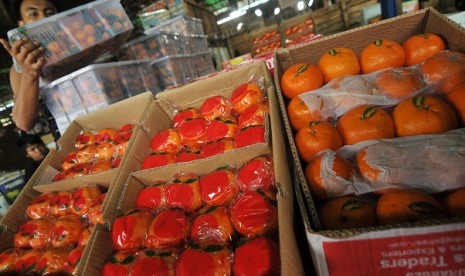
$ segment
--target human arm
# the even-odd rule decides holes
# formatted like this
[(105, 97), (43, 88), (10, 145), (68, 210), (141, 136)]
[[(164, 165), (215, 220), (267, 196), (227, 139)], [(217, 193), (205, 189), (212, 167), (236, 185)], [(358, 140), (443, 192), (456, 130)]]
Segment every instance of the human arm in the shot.
[(26, 131), (32, 129), (38, 117), (39, 109), (39, 81), (41, 69), (45, 64), (45, 58), (41, 56), (45, 50), (38, 43), (34, 43), (26, 38), (15, 42), (12, 47), (5, 39), (0, 39), (0, 42), (7, 51), (18, 63), (22, 67), (22, 72), (19, 73), (12, 67), (10, 71), (10, 79), (11, 87), (13, 91), (14, 105), (12, 114), (13, 120), (18, 128)]

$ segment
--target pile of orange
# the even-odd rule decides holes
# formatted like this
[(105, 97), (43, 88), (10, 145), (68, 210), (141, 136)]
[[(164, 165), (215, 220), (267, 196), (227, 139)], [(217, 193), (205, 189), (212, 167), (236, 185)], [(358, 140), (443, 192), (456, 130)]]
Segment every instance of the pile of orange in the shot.
[[(370, 180), (376, 180), (380, 173), (380, 169), (366, 162), (364, 156), (366, 152), (361, 150), (353, 163), (339, 155), (335, 155), (332, 161), (323, 169), (323, 151), (328, 150), (335, 151), (345, 145), (351, 145), (372, 139), (388, 138), (426, 134), (436, 134), (465, 125), (465, 54), (448, 50), (444, 41), (440, 36), (433, 34), (413, 35), (402, 43), (388, 39), (381, 39), (370, 42), (361, 50), (359, 58), (353, 50), (343, 47), (335, 47), (322, 53), (316, 65), (308, 63), (299, 63), (288, 68), (280, 79), (283, 95), (287, 102), (287, 113), (291, 126), (295, 132), (294, 140), (300, 157), (305, 166), (305, 175), (308, 187), (312, 195), (321, 202), (320, 216), (324, 229), (343, 229), (405, 222), (444, 217), (455, 212), (464, 212), (465, 204), (456, 199), (465, 193), (465, 187), (441, 202), (432, 197), (417, 191), (388, 189), (374, 192), (381, 198), (375, 206), (368, 204), (358, 197), (354, 196), (332, 199), (327, 189), (329, 176), (349, 181), (355, 172)], [(365, 105), (353, 108), (333, 122), (325, 121), (320, 109), (308, 107), (301, 94), (317, 90), (326, 84), (345, 76), (367, 74), (375, 72), (374, 85), (379, 93), (398, 100), (398, 104), (389, 109), (371, 105)], [(444, 97), (411, 95), (428, 85), (439, 83)]]

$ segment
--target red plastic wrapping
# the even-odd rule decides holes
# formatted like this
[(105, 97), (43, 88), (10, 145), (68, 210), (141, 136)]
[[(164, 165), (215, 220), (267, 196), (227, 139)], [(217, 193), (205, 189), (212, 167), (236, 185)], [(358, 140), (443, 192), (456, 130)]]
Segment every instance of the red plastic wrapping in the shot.
[(256, 191), (247, 191), (233, 201), (230, 206), (231, 220), (236, 230), (241, 234), (249, 238), (274, 232), (278, 229), (278, 214), (276, 196), (274, 192), (258, 190)]
[(16, 263), (13, 270), (21, 275), (27, 274), (25, 275), (30, 275), (39, 274), (39, 272), (37, 268), (37, 264), (44, 254), (45, 253), (45, 249), (31, 249), (24, 253)]
[(71, 251), (67, 259), (66, 260), (64, 270), (67, 274), (72, 275), (76, 274), (74, 273), (77, 265), (78, 265), (84, 252), (85, 247), (81, 246), (79, 246), (77, 247)]
[(58, 217), (68, 214), (72, 193), (67, 191), (61, 191), (63, 192), (58, 192), (51, 198), (50, 203), (50, 207), (51, 215)]
[(129, 276), (152, 275), (160, 275), (173, 276), (175, 275), (174, 268), (174, 263), (176, 259), (176, 254), (172, 252), (168, 251), (157, 251), (149, 249), (138, 251), (138, 255), (129, 272)]
[(224, 97), (222, 96), (217, 95), (206, 99), (202, 104), (200, 108), (201, 114), (206, 120), (211, 121), (212, 121), (218, 117), (226, 117), (231, 116), (232, 107), (230, 101)]
[(236, 176), (233, 170), (228, 168), (224, 168), (210, 173), (201, 177), (200, 182), (201, 189), (202, 199), (207, 205), (221, 205), (228, 204), (237, 194), (239, 190), (239, 187), (236, 181)]
[(49, 246), (54, 224), (50, 220), (42, 218), (39, 219), (31, 220), (24, 223), (19, 227), (14, 237), (14, 246), (22, 248), (32, 248), (36, 249), (45, 248)]
[(130, 249), (128, 250), (120, 250), (114, 253), (110, 258), (109, 262), (106, 262), (103, 267), (100, 276), (127, 276), (136, 259), (138, 256), (138, 250), (134, 249)]
[(89, 228), (85, 228), (81, 233), (78, 239), (77, 244), (78, 248), (80, 246), (85, 246), (89, 240), (90, 236), (91, 236), (92, 232)]
[(55, 193), (51, 192), (53, 193), (45, 193), (40, 195), (32, 200), (29, 204), (26, 209), (26, 213), (29, 218), (32, 219), (36, 219), (48, 217), (50, 214), (50, 207), (51, 199), (54, 197)]
[(276, 188), (275, 183), (273, 163), (270, 156), (261, 156), (253, 159), (248, 162), (242, 166), (239, 170), (237, 174), (238, 183), (242, 191), (255, 190), (259, 189), (266, 190), (275, 190)]
[(234, 253), (233, 268), (233, 272), (235, 276), (245, 276), (268, 275), (281, 275), (280, 265), (281, 261), (280, 260), (279, 248), (276, 243), (265, 237), (258, 237), (247, 241), (235, 249)]
[(176, 155), (172, 153), (167, 153), (165, 154), (152, 154), (146, 157), (143, 161), (141, 167), (142, 170), (163, 166), (175, 163), (176, 161)]
[(248, 127), (260, 125), (265, 125), (266, 119), (266, 117), (269, 112), (269, 106), (267, 102), (266, 101), (258, 104), (255, 104), (249, 107), (239, 116), (237, 121), (239, 129), (243, 129)]
[(195, 108), (190, 108), (176, 112), (173, 116), (173, 127), (177, 129), (179, 129), (179, 128), (183, 122), (189, 119), (201, 117), (202, 116), (200, 110)]
[(185, 120), (183, 124), (179, 126), (179, 131), (181, 139), (181, 145), (191, 148), (199, 148), (205, 144), (207, 140), (207, 133), (208, 121), (202, 117), (194, 118)]
[(240, 131), (239, 131), (234, 140), (236, 148), (240, 148), (259, 143), (264, 143), (266, 142), (265, 133), (265, 126), (253, 126), (251, 127), (245, 128)]
[(62, 247), (58, 248), (48, 248), (39, 260), (37, 264), (37, 270), (43, 275), (56, 275), (64, 272), (66, 261), (68, 257), (72, 250), (68, 247)]
[(81, 150), (88, 146), (92, 145), (94, 141), (94, 134), (91, 132), (83, 132), (76, 137), (75, 145), (77, 149), (77, 150)]
[(181, 151), (181, 137), (178, 129), (170, 128), (159, 132), (152, 137), (150, 145), (152, 153), (175, 153)]
[(151, 223), (145, 241), (145, 247), (150, 248), (161, 249), (171, 247), (181, 246), (186, 242), (190, 232), (190, 222), (185, 212), (178, 209), (167, 209), (158, 213)]
[(61, 247), (66, 246), (73, 247), (77, 245), (80, 236), (83, 231), (86, 227), (84, 222), (79, 216), (75, 215), (66, 215), (59, 218), (56, 222), (53, 229), (51, 237), (51, 245), (54, 247)]
[(0, 254), (0, 275), (4, 275), (13, 274), (14, 272), (14, 268), (15, 264), (19, 261), (20, 257), (26, 252), (26, 250), (21, 248), (11, 248), (4, 251)]
[(110, 142), (114, 140), (118, 133), (115, 129), (110, 128), (106, 128), (98, 130), (94, 137), (93, 142), (95, 145), (99, 145), (106, 142)]
[(212, 156), (228, 152), (234, 150), (235, 148), (234, 140), (230, 138), (224, 138), (224, 139), (209, 143), (205, 144), (202, 148), (201, 155), (202, 158), (206, 158)]
[(70, 207), (70, 213), (80, 216), (84, 216), (87, 215), (91, 207), (93, 207), (98, 200), (102, 192), (98, 186), (93, 185), (89, 185), (75, 190), (71, 198)]
[(225, 116), (221, 117), (216, 117), (212, 119), (207, 127), (207, 131), (206, 135), (207, 137), (206, 142), (208, 143), (217, 141), (226, 138), (231, 138), (231, 139), (235, 137), (239, 129), (237, 124), (237, 120), (231, 116)]
[(191, 229), (191, 233), (190, 237), (193, 242), (197, 243), (222, 244), (230, 244), (233, 239), (235, 233), (230, 219), (230, 215), (227, 206), (214, 206), (212, 207), (207, 207), (199, 212), (199, 214), (194, 218)]
[(175, 266), (177, 276), (185, 276), (200, 275), (198, 274), (204, 275), (227, 276), (231, 275), (231, 266), (232, 252), (225, 246), (210, 246), (203, 249), (196, 247), (189, 247), (180, 254)]
[(169, 208), (180, 208), (188, 212), (193, 212), (199, 209), (202, 205), (202, 199), (200, 189), (199, 177), (192, 173), (180, 173), (175, 176), (171, 183), (167, 184), (164, 191), (165, 193), (166, 206)]
[(265, 99), (264, 94), (261, 88), (257, 84), (251, 83), (245, 83), (240, 85), (234, 89), (230, 98), (231, 103), (233, 107), (234, 112), (238, 114), (242, 114), (246, 109), (253, 105), (257, 104), (261, 102)]
[(152, 209), (162, 208), (165, 204), (165, 186), (166, 182), (162, 181), (156, 181), (149, 186), (139, 191), (136, 200), (136, 208), (139, 209), (143, 208)]
[(127, 212), (121, 216), (115, 219), (111, 231), (111, 235), (113, 247), (118, 250), (131, 249), (138, 249), (143, 248), (148, 229), (153, 218), (153, 215), (151, 211), (143, 209), (137, 209), (135, 210), (131, 210)]

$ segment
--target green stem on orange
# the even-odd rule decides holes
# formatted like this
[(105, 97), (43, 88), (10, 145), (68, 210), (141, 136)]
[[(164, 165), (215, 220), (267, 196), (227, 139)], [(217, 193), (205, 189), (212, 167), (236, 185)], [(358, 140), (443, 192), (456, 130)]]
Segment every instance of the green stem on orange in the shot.
[(376, 114), (378, 108), (376, 107), (370, 107), (365, 110), (364, 111), (361, 117), (362, 120), (366, 120), (372, 117)]
[(309, 66), (308, 64), (301, 66), (297, 71), (295, 75), (296, 78), (299, 74), (300, 74), (307, 70)]

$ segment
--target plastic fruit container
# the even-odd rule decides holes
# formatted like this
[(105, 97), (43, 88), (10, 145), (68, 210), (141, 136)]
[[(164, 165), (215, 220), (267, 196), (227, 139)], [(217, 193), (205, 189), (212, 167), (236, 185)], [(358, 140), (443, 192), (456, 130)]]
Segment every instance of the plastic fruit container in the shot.
[(145, 31), (146, 35), (154, 32), (163, 31), (171, 33), (176, 33), (184, 35), (204, 35), (202, 24), (202, 20), (197, 18), (192, 17), (183, 15), (171, 19), (165, 22)]
[[(41, 44), (45, 49), (44, 56), (47, 62), (42, 71), (42, 77), (45, 81), (49, 82), (86, 66), (90, 64), (103, 54), (108, 53), (116, 54), (121, 46), (127, 39), (134, 27), (119, 0), (98, 0), (34, 22), (9, 31), (8, 36), (10, 44), (23, 38), (28, 38)], [(19, 65), (14, 61), (16, 70), (20, 71)]]

